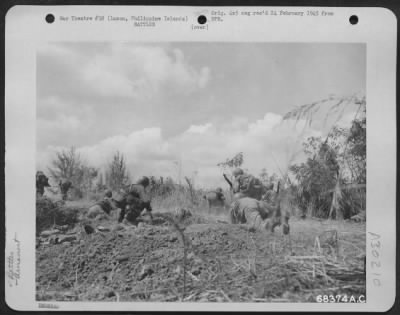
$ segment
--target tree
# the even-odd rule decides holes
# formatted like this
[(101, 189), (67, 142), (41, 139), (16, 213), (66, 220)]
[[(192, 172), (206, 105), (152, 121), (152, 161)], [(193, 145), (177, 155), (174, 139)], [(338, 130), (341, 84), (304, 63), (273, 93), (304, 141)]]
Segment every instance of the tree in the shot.
[(85, 165), (81, 165), (81, 167), (79, 170), (78, 174), (79, 187), (81, 191), (86, 193), (93, 190), (94, 188), (94, 181), (98, 175), (98, 169), (96, 168)]
[(51, 163), (51, 167), (48, 168), (49, 172), (54, 179), (57, 183), (61, 181), (70, 181), (72, 185), (77, 191), (80, 196), (83, 193), (88, 193), (93, 187), (93, 182), (96, 177), (98, 173), (98, 169), (90, 166), (82, 160), (80, 155), (73, 146), (69, 149), (64, 149), (57, 152), (55, 157)]
[(366, 126), (365, 105), (361, 108), (361, 117), (358, 117), (359, 112), (358, 110), (348, 130), (342, 130), (338, 132), (341, 136), (343, 145), (341, 146), (339, 151), (340, 171), (338, 174), (338, 179), (334, 188), (331, 208), (329, 215), (330, 218), (335, 214), (340, 218), (343, 214), (348, 217), (355, 214), (365, 209), (366, 199)]
[(349, 129), (341, 128), (334, 126), (324, 141), (319, 137), (309, 137), (305, 143), (303, 143), (304, 151), (308, 156), (306, 162), (298, 165), (292, 165), (289, 170), (295, 175), (298, 185), (299, 201), (303, 209), (313, 207), (312, 214), (314, 215), (316, 210), (320, 210), (320, 215), (339, 219), (356, 213), (365, 208), (366, 155), (366, 132), (365, 117), (359, 118), (355, 117)]
[[(224, 172), (227, 170), (230, 170), (231, 172), (236, 168), (241, 167), (244, 161), (243, 152), (239, 152), (232, 158), (231, 159), (227, 158), (224, 162), (218, 163), (217, 166)], [(230, 176), (230, 180), (232, 180), (232, 176)], [(226, 176), (224, 173), (224, 178)]]
[(69, 180), (76, 185), (79, 181), (81, 168), (82, 166), (82, 161), (80, 155), (76, 151), (76, 150), (73, 146), (68, 150), (64, 149), (60, 151), (56, 152), (56, 156), (51, 162), (51, 167), (48, 168), (49, 172), (54, 179), (58, 182), (61, 180)]
[[(295, 176), (298, 186), (298, 190), (300, 205), (304, 211), (310, 207), (313, 215), (327, 216), (329, 212), (331, 203), (331, 196), (327, 196), (326, 192), (333, 189), (336, 183), (338, 174), (338, 165), (335, 151), (326, 141), (322, 142), (320, 138), (310, 137), (304, 144), (305, 150), (309, 156), (305, 162), (298, 165), (292, 165), (289, 169)], [(315, 151), (309, 149), (315, 147)], [(320, 213), (316, 213), (317, 209)]]
[[(323, 123), (327, 122), (328, 117), (334, 118), (334, 122), (324, 142), (317, 138), (309, 139), (304, 148), (305, 153), (313, 158), (308, 158), (306, 162), (299, 165), (292, 165), (289, 170), (294, 173), (298, 182), (298, 194), (301, 203), (306, 203), (315, 208), (321, 206), (318, 202), (322, 200), (325, 205), (321, 211), (331, 217), (342, 218), (345, 208), (350, 209), (347, 213), (358, 207), (364, 205), (365, 194), (355, 194), (352, 190), (356, 187), (365, 186), (366, 155), (365, 118), (358, 118), (359, 112), (365, 115), (366, 107), (366, 101), (365, 96), (355, 94), (347, 97), (330, 97), (313, 103), (300, 106), (284, 115), (283, 120), (295, 119), (296, 123), (301, 119), (305, 120), (305, 126), (311, 125), (315, 114), (323, 108), (328, 109)], [(336, 123), (340, 120), (346, 108), (356, 106), (357, 110), (350, 131), (337, 127)], [(325, 190), (317, 192), (319, 188), (311, 183), (319, 182)]]
[(352, 172), (353, 181), (362, 184), (366, 184), (366, 118), (364, 112), (364, 117), (357, 119), (353, 119), (349, 134), (346, 140), (346, 146), (348, 146), (347, 154), (346, 158), (348, 165)]
[(361, 110), (365, 111), (366, 105), (366, 100), (364, 95), (355, 94), (345, 97), (339, 97), (331, 96), (325, 99), (320, 100), (315, 102), (295, 107), (294, 109), (288, 112), (283, 116), (283, 120), (295, 119), (297, 123), (300, 119), (304, 119), (306, 121), (306, 125), (311, 125), (314, 119), (314, 115), (324, 109), (328, 108), (328, 109), (325, 115), (324, 123), (326, 123), (329, 117), (333, 117), (334, 119), (332, 126), (336, 125), (336, 124), (343, 116), (345, 109), (351, 106), (357, 106), (357, 112)]
[(109, 188), (116, 190), (122, 188), (127, 185), (128, 185), (130, 180), (129, 177), (124, 156), (118, 151), (114, 155), (111, 162), (109, 163), (108, 168), (106, 172), (106, 183)]
[(225, 160), (225, 162), (218, 163), (217, 166), (223, 169), (224, 170), (228, 168), (231, 169), (239, 167), (241, 167), (244, 161), (243, 154), (243, 152), (238, 152), (233, 158), (229, 159), (229, 158)]
[(96, 184), (96, 190), (100, 191), (105, 189), (106, 187), (106, 186), (104, 182), (103, 174), (101, 173), (99, 173), (98, 176), (98, 180)]

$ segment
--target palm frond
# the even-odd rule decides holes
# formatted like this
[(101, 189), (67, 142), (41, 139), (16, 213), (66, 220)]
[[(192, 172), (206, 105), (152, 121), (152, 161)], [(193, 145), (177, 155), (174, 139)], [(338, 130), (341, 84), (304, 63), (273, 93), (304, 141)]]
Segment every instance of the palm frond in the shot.
[(306, 120), (306, 125), (311, 126), (315, 115), (328, 103), (329, 107), (324, 119), (324, 124), (326, 124), (328, 118), (335, 114), (339, 113), (335, 120), (336, 124), (343, 116), (344, 111), (348, 106), (353, 105), (365, 106), (365, 96), (359, 96), (356, 94), (344, 97), (330, 96), (327, 98), (311, 103), (298, 106), (284, 115), (283, 117), (283, 121), (293, 119), (297, 123), (302, 119)]

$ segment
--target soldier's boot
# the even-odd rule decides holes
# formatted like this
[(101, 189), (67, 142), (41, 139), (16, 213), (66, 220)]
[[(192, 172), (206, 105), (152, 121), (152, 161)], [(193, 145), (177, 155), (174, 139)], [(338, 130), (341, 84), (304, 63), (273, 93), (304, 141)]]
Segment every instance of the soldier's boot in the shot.
[(288, 234), (290, 233), (289, 218), (285, 216), (285, 217), (282, 218), (282, 228), (283, 234), (287, 235)]
[(149, 218), (148, 223), (149, 225), (153, 225), (153, 222), (154, 218), (152, 212), (149, 212)]

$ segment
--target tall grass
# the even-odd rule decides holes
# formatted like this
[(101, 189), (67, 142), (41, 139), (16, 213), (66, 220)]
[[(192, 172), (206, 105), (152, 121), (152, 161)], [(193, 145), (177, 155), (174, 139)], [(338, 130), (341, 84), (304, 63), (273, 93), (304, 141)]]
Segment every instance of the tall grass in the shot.
[[(174, 211), (178, 208), (184, 208), (195, 212), (199, 214), (203, 213), (204, 214), (219, 214), (224, 213), (215, 208), (209, 209), (207, 202), (203, 196), (208, 192), (201, 189), (193, 189), (191, 193), (191, 191), (185, 187), (185, 188), (172, 191), (166, 194), (153, 194), (151, 203), (154, 210), (158, 212), (170, 212)], [(225, 202), (225, 208), (226, 210), (233, 201), (233, 195), (230, 190), (224, 190)]]

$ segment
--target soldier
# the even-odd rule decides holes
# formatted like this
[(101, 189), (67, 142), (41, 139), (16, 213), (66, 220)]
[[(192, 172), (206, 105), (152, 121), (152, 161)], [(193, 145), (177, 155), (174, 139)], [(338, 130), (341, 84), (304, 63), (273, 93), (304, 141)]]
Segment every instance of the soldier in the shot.
[(277, 198), (277, 191), (276, 193), (273, 189), (274, 185), (273, 182), (265, 187), (265, 192), (262, 197), (262, 200), (267, 202), (270, 203), (275, 203)]
[(222, 188), (218, 187), (215, 191), (210, 191), (203, 195), (203, 198), (206, 200), (209, 210), (214, 206), (217, 207), (224, 207), (225, 205), (225, 196), (224, 196)]
[(149, 185), (150, 181), (148, 177), (143, 177), (137, 181), (136, 184), (131, 185), (129, 191), (125, 196), (119, 203), (121, 210), (118, 221), (121, 222), (127, 223), (129, 222), (134, 224), (138, 223), (137, 220), (140, 215), (145, 208), (150, 216), (151, 221), (153, 219), (151, 211), (152, 209), (149, 196), (146, 191), (146, 189)]
[(223, 194), (223, 191), (221, 187), (218, 187), (215, 191), (217, 196), (220, 200), (224, 200), (225, 198)]
[(143, 177), (139, 179), (136, 183), (131, 185), (129, 189), (129, 192), (134, 192), (139, 195), (139, 198), (146, 202), (150, 201), (150, 196), (148, 192), (147, 193), (147, 188), (148, 188), (150, 184), (150, 180), (148, 177), (144, 176)]
[(37, 171), (36, 176), (36, 192), (37, 196), (43, 196), (45, 191), (45, 187), (50, 187), (50, 185), (48, 182), (48, 177), (41, 171)]
[(60, 180), (59, 185), (60, 191), (62, 196), (62, 200), (66, 200), (67, 198), (68, 192), (73, 186), (71, 181), (67, 180)]
[(244, 173), (242, 169), (240, 168), (236, 168), (232, 173), (232, 174), (234, 178), (233, 182), (231, 187), (234, 194), (239, 194), (241, 189), (240, 189), (242, 185), (241, 184), (241, 180), (240, 182), (241, 177)]
[(244, 173), (241, 168), (238, 168), (233, 171), (234, 181), (232, 185), (233, 193), (235, 194), (235, 198), (238, 199), (245, 197), (255, 198), (253, 199), (261, 200), (263, 192), (263, 185), (259, 179), (249, 174)]
[(97, 204), (108, 214), (110, 214), (111, 210), (115, 209), (115, 206), (112, 201), (112, 191), (108, 189), (108, 190), (105, 191), (103, 199)]
[(141, 199), (140, 199), (139, 195), (134, 192), (129, 192), (126, 198), (126, 202), (125, 213), (122, 223), (130, 223), (135, 224), (139, 223), (138, 219), (144, 209), (146, 209), (150, 214), (151, 220), (152, 218), (151, 212), (152, 210), (150, 203), (146, 202)]
[(112, 197), (112, 191), (109, 189), (105, 191), (104, 195), (104, 199), (107, 200), (111, 199)]
[(104, 198), (89, 208), (87, 215), (88, 218), (94, 218), (101, 214), (105, 213), (104, 212), (108, 215), (110, 215), (111, 211), (112, 210), (116, 208), (112, 201), (112, 192), (111, 190), (107, 190), (104, 195)]
[(287, 213), (282, 213), (279, 203), (277, 206), (273, 206), (262, 201), (259, 201), (253, 198), (243, 197), (233, 202), (230, 209), (230, 220), (232, 224), (247, 224), (249, 231), (262, 230), (268, 230), (273, 233), (276, 226), (282, 226), (284, 235), (289, 233), (289, 217)]

